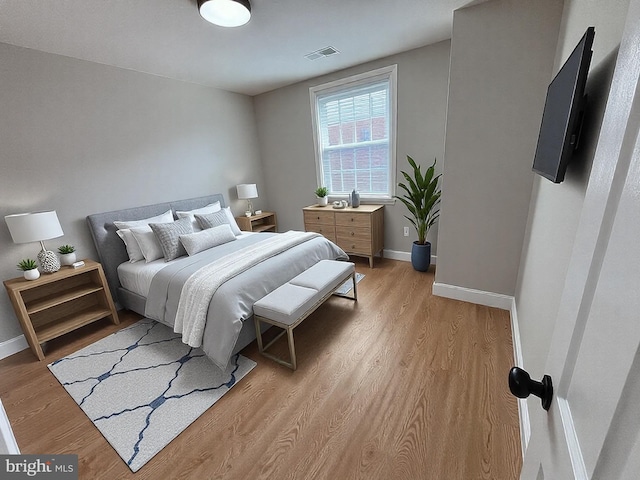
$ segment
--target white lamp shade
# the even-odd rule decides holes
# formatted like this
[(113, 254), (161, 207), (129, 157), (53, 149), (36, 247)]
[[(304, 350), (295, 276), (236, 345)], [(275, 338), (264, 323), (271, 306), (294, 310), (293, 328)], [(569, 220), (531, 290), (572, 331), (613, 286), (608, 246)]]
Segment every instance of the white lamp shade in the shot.
[(199, 0), (198, 3), (200, 14), (205, 20), (216, 25), (226, 27), (235, 27), (244, 25), (250, 20), (251, 12), (251, 7), (248, 0)]
[(40, 212), (16, 214), (5, 216), (5, 219), (14, 243), (24, 243), (37, 242), (59, 237), (64, 235), (58, 219), (56, 211), (48, 211), (44, 212)]
[(256, 184), (241, 184), (237, 186), (237, 194), (239, 199), (246, 199), (257, 198), (258, 194)]

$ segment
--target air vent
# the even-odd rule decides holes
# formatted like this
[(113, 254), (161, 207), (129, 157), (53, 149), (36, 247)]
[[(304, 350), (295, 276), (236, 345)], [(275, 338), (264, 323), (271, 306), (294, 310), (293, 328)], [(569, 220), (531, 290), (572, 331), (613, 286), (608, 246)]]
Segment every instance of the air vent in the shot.
[(317, 60), (315, 59), (326, 57), (340, 53), (338, 50), (331, 46), (325, 47), (305, 55), (306, 58), (310, 60)]

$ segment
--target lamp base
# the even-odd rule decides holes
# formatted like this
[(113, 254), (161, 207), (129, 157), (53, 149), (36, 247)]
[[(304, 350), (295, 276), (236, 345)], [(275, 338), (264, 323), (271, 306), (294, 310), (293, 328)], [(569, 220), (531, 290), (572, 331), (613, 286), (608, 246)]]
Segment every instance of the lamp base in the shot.
[(37, 257), (42, 269), (46, 273), (52, 273), (58, 271), (60, 268), (60, 263), (58, 258), (55, 253), (51, 251), (42, 250), (38, 253)]

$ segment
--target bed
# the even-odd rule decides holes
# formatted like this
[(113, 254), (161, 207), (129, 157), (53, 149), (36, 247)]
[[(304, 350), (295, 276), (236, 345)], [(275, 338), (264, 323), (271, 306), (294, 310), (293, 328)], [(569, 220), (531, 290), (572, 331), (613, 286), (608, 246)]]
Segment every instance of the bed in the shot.
[[(181, 296), (182, 282), (192, 283), (199, 276), (215, 280), (211, 288), (211, 298), (206, 300), (206, 320), (202, 328), (200, 347), (221, 368), (225, 368), (230, 357), (252, 342), (256, 338), (252, 315), (253, 303), (322, 259), (348, 259), (344, 251), (320, 235), (300, 232), (272, 233), (241, 233), (234, 240), (192, 255), (181, 256), (171, 261), (161, 259), (131, 263), (123, 240), (118, 236), (115, 222), (133, 221), (158, 216), (170, 210), (175, 220), (177, 211), (191, 211), (218, 202), (223, 209), (225, 205), (222, 193), (207, 196), (88, 215), (87, 222), (112, 295), (119, 306), (169, 325), (183, 335), (183, 342), (191, 344), (191, 331), (181, 330), (182, 318), (191, 319), (199, 307), (187, 308), (196, 300), (203, 302), (202, 286), (194, 293), (184, 288), (185, 294)], [(217, 274), (219, 265), (226, 262), (232, 271), (221, 281)], [(237, 268), (241, 260), (248, 262), (248, 267)], [(264, 251), (264, 258), (247, 260), (261, 255)], [(267, 256), (270, 247), (274, 250)]]

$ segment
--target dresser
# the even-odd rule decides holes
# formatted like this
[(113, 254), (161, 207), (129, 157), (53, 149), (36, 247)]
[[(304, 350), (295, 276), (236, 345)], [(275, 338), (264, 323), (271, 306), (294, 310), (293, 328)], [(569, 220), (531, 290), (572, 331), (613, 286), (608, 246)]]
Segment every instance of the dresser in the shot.
[(384, 244), (384, 206), (367, 204), (356, 208), (348, 207), (341, 209), (335, 209), (330, 206), (322, 207), (316, 205), (303, 208), (305, 230), (319, 233), (339, 246), (350, 255), (368, 257), (372, 269), (374, 256), (379, 253), (382, 257)]

